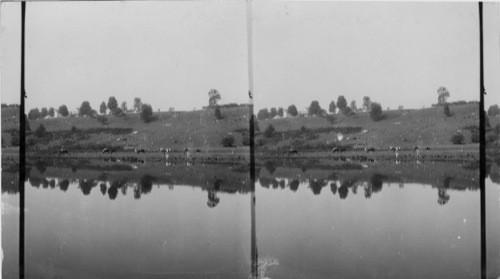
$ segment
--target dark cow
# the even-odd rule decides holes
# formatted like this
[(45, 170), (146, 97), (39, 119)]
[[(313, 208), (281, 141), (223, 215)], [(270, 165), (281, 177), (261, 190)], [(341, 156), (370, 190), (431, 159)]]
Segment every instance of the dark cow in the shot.
[(288, 154), (292, 155), (290, 154), (298, 154), (298, 151), (295, 149), (290, 149), (288, 153)]
[(189, 152), (189, 149), (187, 148), (185, 148), (184, 153)]
[(110, 151), (108, 148), (105, 148), (102, 150), (102, 154), (108, 153), (109, 155)]
[(346, 151), (346, 148), (344, 147), (334, 147), (331, 152), (334, 153), (340, 153)]
[(68, 150), (64, 149), (60, 149), (59, 152), (60, 155), (67, 154), (69, 154)]
[(140, 153), (145, 153), (145, 149), (141, 148), (139, 149), (135, 149), (135, 153), (139, 154)]
[(199, 153), (202, 151), (200, 149), (196, 149), (196, 152)]
[(168, 151), (164, 148), (160, 148), (160, 152), (164, 154)]
[(110, 153), (112, 154), (117, 152), (116, 151), (115, 149), (110, 149)]
[(367, 153), (371, 153), (375, 152), (375, 148), (371, 147), (369, 148), (365, 148), (365, 150)]
[(430, 147), (426, 147), (425, 151), (426, 150), (430, 150)]

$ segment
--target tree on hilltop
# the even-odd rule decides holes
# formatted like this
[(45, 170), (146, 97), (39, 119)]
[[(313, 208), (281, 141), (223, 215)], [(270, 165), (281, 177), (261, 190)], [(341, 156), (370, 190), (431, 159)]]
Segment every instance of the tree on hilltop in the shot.
[(79, 109), (79, 115), (82, 116), (87, 116), (92, 117), (93, 115), (93, 109), (91, 107), (89, 102), (87, 101), (83, 101)]
[(121, 110), (125, 113), (128, 111), (127, 102), (125, 101), (123, 101), (121, 105)]
[(444, 87), (439, 87), (437, 91), (438, 97), (438, 103), (439, 105), (443, 105), (447, 102), (447, 98), (450, 97), (450, 94), (448, 90)]
[(314, 100), (315, 101), (312, 101), (308, 109), (308, 113), (310, 116), (313, 115), (320, 115), (322, 114), (322, 110), (320, 106), (318, 101)]
[(495, 116), (500, 114), (500, 109), (498, 105), (496, 103), (495, 105), (491, 105), (488, 110), (488, 116)]
[(69, 112), (66, 106), (66, 104), (65, 106), (64, 104), (60, 106), (58, 110), (58, 112), (61, 116), (66, 117), (69, 115)]
[(332, 100), (330, 104), (329, 105), (329, 112), (331, 113), (335, 113), (336, 109), (336, 105), (334, 101)]
[(135, 99), (134, 97), (134, 106), (133, 104), (134, 109), (136, 112), (140, 112), (142, 109), (142, 102), (140, 98), (136, 97)]
[(271, 117), (269, 118), (273, 118), (276, 117), (277, 113), (277, 109), (274, 107), (273, 106), (270, 110), (269, 116)]
[(46, 107), (43, 107), (41, 110), (41, 118), (45, 118), (48, 114), (48, 111)]
[(293, 104), (289, 106), (287, 110), (287, 113), (292, 116), (294, 117), (298, 115), (298, 111), (295, 105), (294, 106)]
[(28, 114), (28, 119), (33, 120), (39, 119), (41, 116), (41, 114), (38, 108), (34, 108), (36, 109), (31, 109)]
[(209, 107), (214, 107), (218, 104), (217, 103), (221, 98), (221, 96), (219, 92), (215, 89), (211, 89), (208, 93), (209, 99)]
[(281, 107), (280, 107), (277, 112), (277, 115), (281, 117), (285, 116), (284, 115), (284, 109)]
[(106, 114), (107, 108), (106, 103), (103, 101), (100, 106), (100, 108), (99, 112), (102, 114)]
[(142, 110), (140, 115), (142, 120), (146, 123), (148, 123), (152, 121), (153, 119), (153, 110), (151, 105), (147, 104), (143, 104), (142, 106)]
[(51, 117), (54, 117), (55, 115), (55, 111), (53, 107), (50, 107), (48, 111), (48, 115)]
[(371, 108), (371, 101), (370, 97), (366, 96), (364, 96), (363, 99), (363, 110), (365, 111), (369, 111)]
[(371, 117), (373, 121), (378, 121), (382, 119), (383, 119), (383, 114), (381, 105), (379, 103), (373, 102), (372, 104), (371, 102), (370, 117)]
[(350, 106), (350, 107), (353, 112), (357, 111), (357, 107), (356, 102), (355, 100), (352, 100)]
[(259, 110), (259, 111), (257, 115), (257, 118), (260, 120), (264, 120), (270, 117), (270, 116), (269, 112), (267, 108), (266, 108)]
[(337, 102), (337, 106), (339, 110), (340, 111), (344, 110), (347, 106), (347, 102), (344, 96), (342, 95), (341, 94), (338, 98)]
[(107, 106), (110, 111), (110, 112), (114, 113), (114, 112), (118, 107), (118, 103), (117, 99), (113, 96), (109, 97), (108, 101)]

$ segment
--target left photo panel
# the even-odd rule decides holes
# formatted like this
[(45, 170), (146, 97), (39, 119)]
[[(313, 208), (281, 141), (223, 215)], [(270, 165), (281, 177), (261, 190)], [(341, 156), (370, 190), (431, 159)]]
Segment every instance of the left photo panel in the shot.
[[(19, 259), (23, 257), (25, 278), (246, 278), (251, 276), (252, 260), (255, 256), (252, 234), (252, 184), (250, 158), (250, 121), (253, 110), (249, 96), (247, 3), (241, 1), (195, 1), (145, 2), (61, 2), (26, 3), (25, 34), (21, 32), (21, 3), (2, 3), (0, 10), (2, 173), (2, 278), (19, 278)], [(21, 39), (24, 35), (26, 143), (24, 185), (19, 185), (21, 66)], [(20, 187), (24, 187), (24, 221), (20, 228)], [(24, 240), (24, 251), (19, 251), (19, 240)]]

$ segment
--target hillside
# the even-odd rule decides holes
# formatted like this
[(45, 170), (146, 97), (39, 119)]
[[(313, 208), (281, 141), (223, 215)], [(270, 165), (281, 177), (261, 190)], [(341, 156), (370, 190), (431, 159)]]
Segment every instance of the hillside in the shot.
[[(288, 117), (263, 120), (257, 122), (261, 132), (256, 132), (256, 151), (262, 151), (279, 148), (295, 148), (299, 150), (327, 150), (333, 146), (343, 146), (360, 149), (367, 147), (385, 148), (389, 146), (400, 146), (404, 148), (412, 148), (416, 146), (432, 147), (437, 146), (443, 147), (452, 146), (450, 139), (453, 134), (459, 132), (463, 134), (467, 146), (477, 149), (478, 144), (472, 144), (471, 129), (479, 126), (478, 108), (476, 104), (451, 105), (452, 117), (446, 117), (441, 107), (412, 110), (394, 110), (385, 112), (386, 118), (379, 121), (373, 121), (367, 112), (361, 112), (353, 116), (335, 114), (333, 124), (327, 117), (311, 116)], [(223, 119), (217, 120), (212, 109), (184, 112), (158, 112), (154, 114), (156, 120), (145, 124), (138, 114), (129, 114), (124, 117), (107, 116), (108, 124), (100, 124), (96, 118), (84, 117), (50, 118), (29, 121), (32, 132), (27, 137), (28, 150), (54, 150), (65, 148), (75, 151), (97, 151), (104, 147), (113, 147), (119, 150), (132, 150), (136, 148), (144, 148), (148, 150), (156, 150), (163, 148), (183, 149), (187, 147), (219, 150), (223, 149), (221, 140), (230, 133), (235, 139), (235, 147), (242, 147), (248, 136), (248, 123), (249, 107), (242, 106), (233, 108), (222, 108)], [(6, 147), (12, 146), (10, 137), (18, 129), (19, 121), (17, 108), (2, 108), (2, 136)], [(44, 125), (47, 131), (43, 137), (36, 137), (33, 132), (40, 124)], [(276, 131), (271, 138), (265, 137), (263, 133), (269, 123), (273, 125)], [(500, 122), (500, 117), (489, 118), (492, 128)]]
[[(300, 149), (300, 146), (304, 144), (302, 139), (306, 139), (309, 146), (337, 145), (350, 146), (354, 148), (400, 146), (404, 148), (412, 148), (416, 146), (447, 146), (451, 145), (450, 139), (454, 133), (460, 132), (465, 136), (465, 144), (472, 144), (471, 131), (465, 127), (479, 127), (478, 105), (473, 104), (450, 106), (453, 116), (447, 118), (443, 113), (443, 109), (438, 107), (414, 110), (393, 110), (384, 112), (387, 118), (379, 121), (373, 121), (367, 112), (361, 112), (353, 116), (347, 116), (336, 114), (334, 123), (329, 122), (326, 117), (314, 116), (310, 117), (282, 118), (259, 121), (259, 128), (263, 132), (269, 124), (273, 125), (276, 132), (271, 139), (267, 138), (261, 133), (256, 139), (257, 144), (264, 148), (274, 146), (292, 147)], [(303, 132), (290, 135), (290, 131), (300, 131), (302, 125), (307, 129)], [(492, 127), (500, 122), (498, 118), (490, 119)], [(351, 128), (350, 133), (346, 128)], [(314, 132), (324, 130), (319, 133)]]
[[(52, 118), (30, 121), (30, 125), (33, 131), (42, 123), (48, 132), (44, 140), (49, 140), (45, 146), (34, 146), (39, 149), (64, 147), (69, 148), (74, 145), (85, 147), (99, 146), (112, 147), (127, 150), (138, 148), (144, 148), (148, 150), (157, 150), (161, 148), (172, 148), (183, 149), (187, 147), (192, 148), (214, 148), (221, 147), (221, 141), (223, 137), (229, 134), (233, 135), (235, 139), (235, 146), (242, 146), (243, 137), (248, 134), (248, 107), (238, 107), (221, 109), (223, 118), (219, 120), (215, 118), (213, 110), (205, 110), (185, 112), (162, 112), (154, 113), (156, 120), (145, 124), (140, 118), (140, 114), (129, 114), (124, 117), (107, 116), (108, 124), (103, 125), (94, 118), (84, 117)], [(40, 141), (39, 137), (36, 141)]]

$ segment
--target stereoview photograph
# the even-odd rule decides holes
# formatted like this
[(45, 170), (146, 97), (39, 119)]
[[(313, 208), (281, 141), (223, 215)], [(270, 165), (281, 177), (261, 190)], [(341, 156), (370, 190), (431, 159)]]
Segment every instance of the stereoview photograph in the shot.
[(500, 278), (500, 272), (500, 55), (500, 3), (454, 2), (368, 2), (248, 1), (2, 2), (0, 11), (2, 171), (2, 278), (312, 278)]

